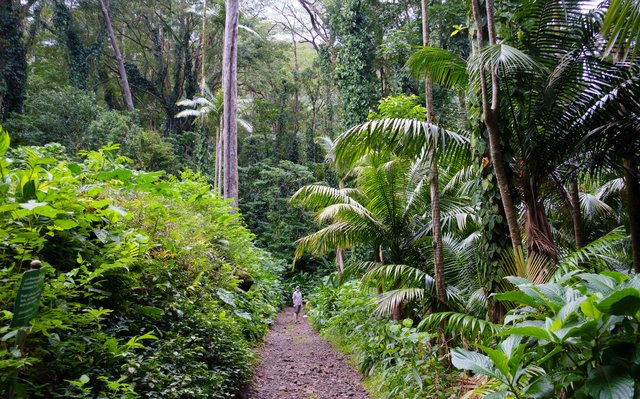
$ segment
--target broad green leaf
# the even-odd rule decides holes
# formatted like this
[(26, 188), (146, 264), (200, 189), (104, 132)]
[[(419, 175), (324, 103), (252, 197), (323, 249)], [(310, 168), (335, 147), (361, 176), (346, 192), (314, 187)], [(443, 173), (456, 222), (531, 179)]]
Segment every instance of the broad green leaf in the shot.
[(577, 311), (585, 300), (587, 298), (583, 297), (576, 300), (569, 302), (562, 307), (556, 316), (564, 323), (569, 319), (571, 315), (575, 315)]
[(586, 384), (587, 392), (596, 399), (613, 399), (632, 398), (634, 391), (634, 379), (629, 376), (624, 370), (610, 366), (603, 366), (592, 370), (589, 374)]
[(527, 326), (517, 327), (518, 326), (510, 328), (500, 335), (505, 335), (514, 334), (532, 337), (541, 339), (551, 341), (551, 337), (549, 333), (545, 328), (534, 326)]
[(28, 180), (28, 181), (21, 185), (22, 192), (21, 193), (22, 199), (26, 200), (30, 200), (35, 199), (36, 195), (36, 184), (34, 180)]
[(46, 202), (37, 202), (33, 200), (31, 200), (25, 203), (20, 203), (19, 207), (30, 210), (34, 210), (35, 208), (44, 206), (49, 204)]
[(64, 212), (58, 210), (48, 205), (42, 205), (44, 206), (39, 206), (34, 208), (33, 210), (34, 214), (35, 214), (46, 217), (52, 219), (56, 217), (59, 214)]
[(615, 282), (613, 278), (602, 275), (595, 274), (589, 273), (579, 274), (579, 277), (586, 281), (589, 288), (596, 291), (606, 295), (610, 293), (614, 288)]
[(588, 297), (580, 306), (580, 308), (585, 316), (586, 316), (593, 320), (597, 320), (602, 314), (596, 306), (596, 299), (593, 297)]
[(510, 369), (508, 359), (506, 354), (499, 350), (493, 349), (485, 346), (479, 345), (478, 347), (486, 353), (495, 366), (504, 376), (506, 378), (511, 381)]
[(599, 310), (605, 313), (616, 315), (620, 315), (635, 316), (640, 309), (640, 290), (632, 288), (626, 288), (614, 292), (602, 300), (596, 305)]
[(500, 375), (496, 372), (495, 367), (488, 357), (479, 353), (470, 351), (460, 348), (456, 348), (451, 351), (452, 357), (452, 362), (455, 367), (462, 370), (470, 370), (478, 374), (479, 374), (500, 379)]
[(547, 398), (551, 398), (554, 391), (554, 387), (552, 383), (549, 378), (545, 375), (532, 379), (532, 382), (522, 390), (522, 394), (524, 397), (538, 399)]
[(534, 299), (528, 295), (521, 291), (511, 291), (504, 293), (498, 293), (494, 294), (495, 298), (503, 302), (511, 302), (519, 304), (526, 305), (534, 307), (538, 307), (539, 303)]
[(54, 221), (54, 224), (59, 227), (63, 230), (68, 230), (78, 226), (78, 223), (70, 219), (58, 219)]
[(619, 272), (611, 270), (606, 270), (602, 272), (601, 271), (600, 275), (610, 277), (614, 279), (617, 283), (621, 283), (629, 280), (630, 279), (629, 275)]
[(81, 166), (77, 164), (73, 163), (70, 163), (66, 165), (69, 170), (75, 175), (82, 173), (83, 170)]

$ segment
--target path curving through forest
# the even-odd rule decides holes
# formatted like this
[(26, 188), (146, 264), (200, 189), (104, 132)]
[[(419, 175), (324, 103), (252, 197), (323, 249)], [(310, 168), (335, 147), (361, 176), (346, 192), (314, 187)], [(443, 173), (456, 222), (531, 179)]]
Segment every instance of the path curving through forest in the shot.
[(264, 344), (257, 350), (261, 360), (256, 370), (254, 380), (254, 387), (247, 397), (251, 399), (325, 399), (343, 398), (370, 399), (360, 384), (360, 376), (348, 363), (346, 358), (335, 349), (312, 328), (306, 318), (301, 318), (298, 324), (293, 321), (293, 308), (288, 308), (279, 313), (276, 323), (266, 337)]

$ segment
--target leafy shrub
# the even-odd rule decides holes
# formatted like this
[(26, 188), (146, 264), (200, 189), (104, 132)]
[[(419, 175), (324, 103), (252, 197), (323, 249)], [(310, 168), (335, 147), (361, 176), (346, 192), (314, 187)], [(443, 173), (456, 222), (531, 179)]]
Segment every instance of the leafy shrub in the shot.
[(522, 278), (510, 278), (519, 290), (496, 295), (499, 300), (523, 306), (509, 312), (506, 319), (507, 326), (496, 347), (478, 346), (485, 354), (458, 348), (453, 351), (453, 362), (456, 367), (469, 370), (489, 377), (489, 381), (475, 392), (492, 397), (542, 398), (636, 398), (640, 393), (640, 277), (614, 272), (604, 272), (600, 274), (588, 274), (568, 275), (562, 282), (535, 285)]
[(42, 145), (52, 142), (57, 142), (74, 152), (85, 147), (88, 129), (100, 111), (96, 104), (95, 96), (91, 93), (83, 91), (73, 87), (68, 86), (58, 90), (42, 90), (28, 96), (25, 102), (25, 111), (23, 115), (15, 115), (8, 121), (7, 126), (12, 132), (16, 142), (25, 145)]
[[(162, 180), (160, 171), (150, 173), (127, 169), (125, 158), (116, 155), (117, 145), (82, 153), (86, 160), (80, 164), (56, 157), (58, 146), (43, 148), (21, 148), (13, 151), (14, 162), (3, 156), (8, 146), (8, 135), (3, 131), (0, 140), (0, 249), (0, 312), (0, 386), (14, 385), (18, 394), (26, 397), (73, 398), (115, 397), (232, 398), (248, 379), (253, 359), (250, 346), (264, 335), (276, 312), (284, 265), (253, 246), (253, 237), (236, 214), (230, 214), (227, 202), (212, 193), (203, 176), (188, 172)], [(41, 308), (28, 331), (27, 346), (16, 351), (13, 342), (18, 330), (10, 327), (13, 302), (21, 274), (31, 259), (40, 259), (47, 269)]]
[(88, 137), (85, 147), (94, 150), (111, 143), (119, 143), (121, 147), (121, 154), (133, 159), (133, 168), (151, 171), (157, 171), (162, 170), (168, 173), (176, 173), (179, 169), (179, 164), (174, 153), (173, 147), (169, 142), (162, 138), (158, 132), (145, 130), (137, 124), (133, 114), (127, 114), (116, 111), (104, 111), (99, 113), (88, 129)]

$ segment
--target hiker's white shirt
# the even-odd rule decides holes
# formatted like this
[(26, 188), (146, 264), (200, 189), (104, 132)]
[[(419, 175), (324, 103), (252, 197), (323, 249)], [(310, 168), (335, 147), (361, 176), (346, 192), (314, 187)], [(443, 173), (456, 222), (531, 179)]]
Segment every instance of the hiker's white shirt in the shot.
[(298, 306), (302, 305), (302, 296), (301, 292), (297, 291), (295, 291), (292, 296), (293, 300), (294, 306)]

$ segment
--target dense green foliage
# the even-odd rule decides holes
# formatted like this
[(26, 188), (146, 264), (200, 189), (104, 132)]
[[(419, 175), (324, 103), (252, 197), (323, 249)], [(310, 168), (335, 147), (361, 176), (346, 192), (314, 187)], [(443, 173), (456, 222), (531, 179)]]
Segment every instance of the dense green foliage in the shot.
[[(0, 338), (0, 381), (34, 397), (233, 397), (248, 379), (252, 358), (250, 347), (264, 334), (285, 290), (299, 284), (306, 290), (330, 270), (339, 270), (342, 283), (320, 285), (311, 314), (316, 327), (353, 355), (373, 391), (386, 398), (462, 396), (463, 385), (478, 384), (477, 394), (492, 398), (532, 397), (599, 398), (638, 396), (638, 280), (640, 269), (640, 124), (639, 1), (503, 0), (499, 1), (331, 0), (243, 1), (238, 36), (240, 215), (233, 214), (218, 196), (220, 172), (221, 60), (224, 24), (224, 0), (110, 0), (108, 6), (136, 109), (126, 113), (115, 59), (97, 1), (6, 1), (0, 4), (0, 118), (19, 146), (9, 150), (5, 134), (0, 142), (0, 247)], [(8, 327), (19, 275), (36, 256), (45, 263), (47, 276), (43, 305), (22, 349), (12, 347), (17, 331)], [(433, 80), (434, 114), (426, 124), (425, 79)], [(278, 277), (295, 254), (299, 272), (280, 284)], [(449, 358), (455, 366), (488, 376), (488, 380), (473, 379), (450, 367)], [(421, 48), (423, 18), (430, 28), (430, 48)]]
[[(60, 146), (16, 148), (2, 158), (2, 259), (1, 278), (3, 282), (0, 363), (2, 387), (12, 383), (15, 374), (17, 392), (28, 397), (165, 397), (232, 398), (246, 383), (254, 359), (250, 347), (266, 332), (280, 300), (278, 276), (284, 266), (253, 245), (253, 236), (234, 215), (200, 175), (184, 172), (180, 178), (161, 179), (162, 173), (128, 170), (125, 158), (116, 155), (117, 146), (106, 147), (95, 152), (83, 152), (84, 161), (77, 164), (62, 157)], [(9, 328), (13, 301), (19, 279), (31, 259), (40, 259), (47, 270), (41, 309), (28, 332), (26, 346), (20, 350), (12, 348), (17, 330)], [(9, 138), (4, 132), (2, 149), (6, 152)]]
[(574, 398), (636, 398), (639, 392), (638, 377), (640, 373), (640, 279), (615, 272), (606, 272), (599, 274), (577, 274), (567, 276), (559, 283), (535, 285), (524, 279), (510, 278), (519, 290), (496, 295), (499, 300), (521, 306), (509, 312), (500, 333), (494, 338), (498, 341), (495, 347), (484, 344), (478, 346), (486, 355), (459, 348), (452, 350), (452, 362), (458, 368), (467, 369), (490, 378), (489, 382), (477, 390), (481, 393), (520, 398), (556, 398), (563, 395)]

